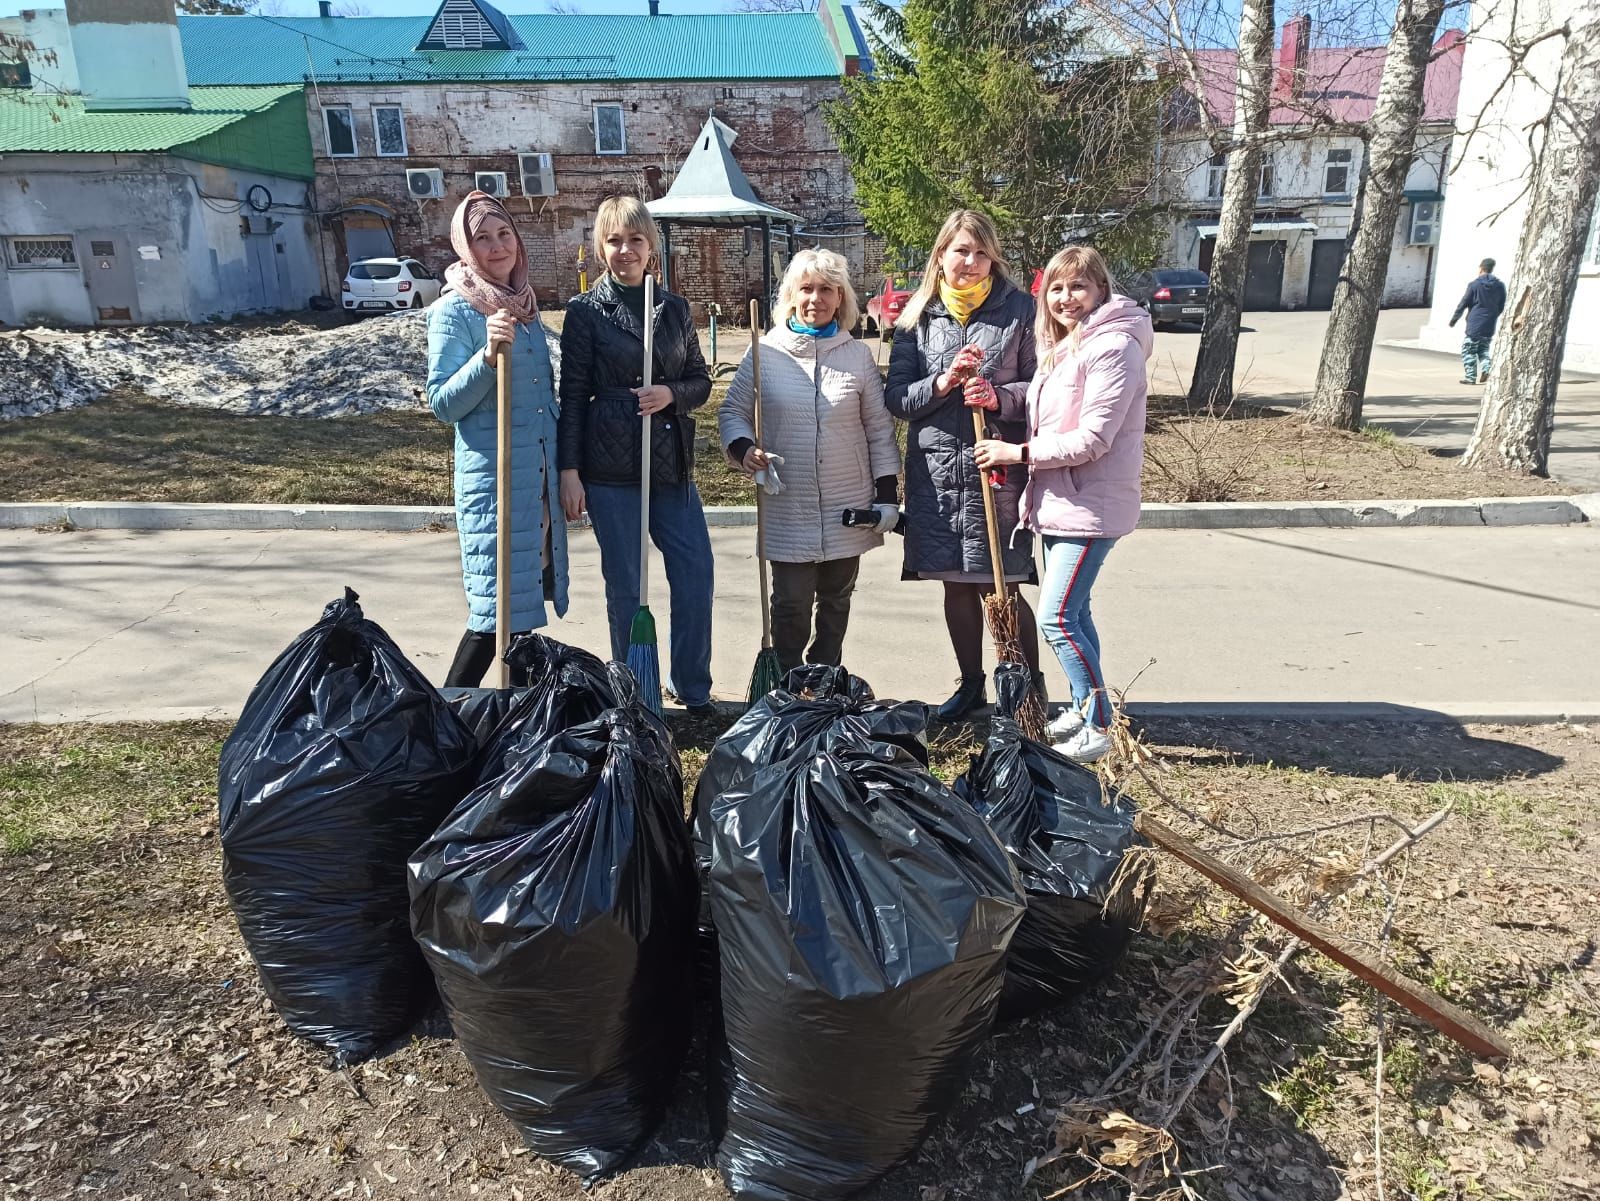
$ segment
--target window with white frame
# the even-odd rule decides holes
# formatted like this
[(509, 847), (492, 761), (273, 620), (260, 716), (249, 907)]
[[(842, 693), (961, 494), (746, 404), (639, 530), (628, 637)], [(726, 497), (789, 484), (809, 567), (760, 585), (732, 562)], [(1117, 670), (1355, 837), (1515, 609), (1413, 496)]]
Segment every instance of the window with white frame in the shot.
[(407, 148), (402, 107), (398, 105), (374, 105), (372, 109), (375, 140), (378, 156), (406, 156)]
[(623, 107), (621, 103), (606, 103), (593, 105), (593, 125), (595, 141), (595, 153), (601, 155), (618, 155), (626, 153), (626, 143)]
[(1258, 197), (1265, 198), (1275, 196), (1275, 166), (1270, 156), (1264, 156), (1260, 165), (1258, 181)]
[(352, 110), (349, 106), (330, 106), (323, 109), (326, 137), (326, 143), (329, 155), (333, 157), (354, 157), (357, 152)]
[(1223, 193), (1227, 158), (1227, 154), (1219, 154), (1212, 157), (1207, 164), (1206, 171), (1206, 198), (1220, 198)]
[(70, 235), (50, 235), (46, 236), (13, 236), (5, 239), (7, 264), (14, 269), (76, 269), (77, 263), (73, 239)]
[(1350, 149), (1330, 149), (1327, 153), (1324, 167), (1323, 194), (1330, 196), (1347, 196), (1351, 194), (1352, 153)]

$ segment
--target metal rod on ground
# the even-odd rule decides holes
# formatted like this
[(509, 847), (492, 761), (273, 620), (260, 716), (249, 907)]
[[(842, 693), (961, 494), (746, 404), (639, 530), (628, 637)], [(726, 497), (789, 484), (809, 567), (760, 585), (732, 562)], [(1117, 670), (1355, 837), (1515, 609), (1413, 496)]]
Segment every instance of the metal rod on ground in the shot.
[(1345, 945), (1333, 931), (1237, 870), (1208, 853), (1156, 819), (1140, 813), (1134, 827), (1146, 837), (1274, 922), (1473, 1052), (1485, 1058), (1509, 1058), (1512, 1052), (1508, 1043), (1486, 1024), (1426, 987), (1407, 978), (1365, 952)]
[[(757, 518), (757, 557), (759, 568), (760, 603), (762, 620), (762, 644), (756, 660), (747, 697), (748, 703), (753, 704), (779, 684), (781, 672), (772, 641), (768, 564), (765, 555), (765, 488), (757, 484), (755, 495)], [(750, 305), (750, 350), (753, 375), (754, 417), (753, 422), (757, 449), (764, 450), (760, 356), (760, 303), (752, 298)]]
[(511, 669), (506, 659), (511, 635), (511, 594), (512, 433), (510, 355), (502, 345), (496, 352), (497, 392), (497, 501), (496, 524), (496, 658), (498, 665), (498, 688), (509, 688), (511, 684)]
[[(651, 483), (653, 415), (642, 412), (641, 427), (641, 487), (639, 607), (632, 622), (626, 662), (638, 682), (641, 702), (658, 715), (661, 711), (661, 687), (655, 623), (648, 605)], [(642, 384), (645, 389), (652, 387), (654, 330), (654, 278), (647, 269), (644, 279), (644, 327)]]

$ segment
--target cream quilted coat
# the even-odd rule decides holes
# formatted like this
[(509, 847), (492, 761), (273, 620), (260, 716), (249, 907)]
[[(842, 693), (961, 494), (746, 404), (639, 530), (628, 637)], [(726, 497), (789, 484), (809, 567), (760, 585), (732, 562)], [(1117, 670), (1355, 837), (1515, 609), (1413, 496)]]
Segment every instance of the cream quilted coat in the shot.
[[(844, 509), (871, 507), (875, 478), (898, 474), (900, 463), (893, 420), (884, 406), (882, 378), (869, 348), (845, 332), (818, 339), (779, 327), (761, 339), (762, 445), (785, 461), (779, 471), (785, 490), (766, 499), (766, 558), (789, 563), (822, 562), (861, 554), (883, 543), (881, 534), (841, 524)], [(753, 370), (748, 351), (730, 386), (718, 417), (723, 448), (740, 438), (755, 440)]]

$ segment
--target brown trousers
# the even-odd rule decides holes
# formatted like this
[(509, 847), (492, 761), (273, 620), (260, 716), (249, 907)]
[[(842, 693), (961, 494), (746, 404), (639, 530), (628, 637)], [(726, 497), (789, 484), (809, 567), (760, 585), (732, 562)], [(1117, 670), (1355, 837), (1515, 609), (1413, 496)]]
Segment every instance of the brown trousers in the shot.
[(774, 649), (784, 672), (804, 662), (837, 665), (841, 662), (842, 646), (847, 629), (852, 595), (858, 575), (859, 555), (818, 563), (792, 563), (772, 562), (772, 617)]

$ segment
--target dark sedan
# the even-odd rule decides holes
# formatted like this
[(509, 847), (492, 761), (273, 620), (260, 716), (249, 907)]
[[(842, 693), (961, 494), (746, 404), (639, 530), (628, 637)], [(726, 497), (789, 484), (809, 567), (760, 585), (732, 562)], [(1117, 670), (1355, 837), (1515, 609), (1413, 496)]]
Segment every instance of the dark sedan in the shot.
[(1121, 282), (1123, 292), (1150, 312), (1153, 323), (1158, 327), (1180, 322), (1200, 323), (1204, 317), (1209, 287), (1208, 275), (1198, 270), (1190, 268), (1159, 268), (1136, 274)]

